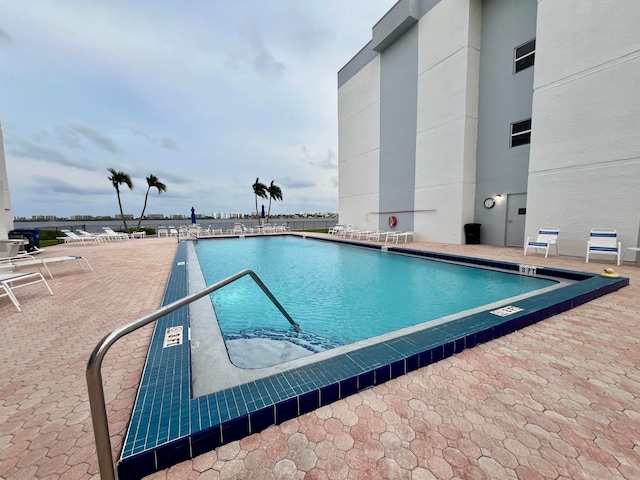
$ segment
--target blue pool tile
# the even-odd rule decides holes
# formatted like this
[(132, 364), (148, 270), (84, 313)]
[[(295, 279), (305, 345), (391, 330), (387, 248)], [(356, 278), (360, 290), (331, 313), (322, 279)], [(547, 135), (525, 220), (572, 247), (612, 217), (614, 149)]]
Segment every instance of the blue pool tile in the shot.
[(257, 411), (250, 413), (250, 433), (255, 433), (259, 432), (276, 423), (275, 414), (275, 408), (272, 404), (271, 406), (265, 407)]
[(276, 404), (276, 424), (279, 424), (298, 416), (298, 401), (297, 397), (293, 397)]
[(321, 406), (327, 405), (336, 401), (340, 399), (339, 390), (339, 385), (336, 383), (329, 385), (320, 388), (320, 400)]
[(314, 390), (303, 394), (299, 396), (299, 411), (300, 415), (310, 412), (320, 407), (320, 403), (319, 396), (320, 392), (314, 389)]
[(139, 479), (145, 476), (147, 476), (157, 471), (155, 463), (155, 453), (153, 450), (149, 450), (134, 457), (130, 457), (121, 461), (117, 466), (118, 475), (120, 479)]
[(185, 437), (181, 439), (158, 447), (156, 451), (156, 460), (159, 471), (187, 460), (190, 458), (190, 441), (188, 437)]
[(391, 374), (389, 365), (385, 365), (385, 366), (374, 369), (375, 380), (375, 384), (378, 385), (386, 382), (391, 379)]
[(405, 374), (406, 373), (405, 368), (405, 363), (404, 359), (390, 363), (390, 375), (392, 379), (397, 378)]
[(418, 364), (419, 368), (421, 368), (429, 365), (433, 363), (432, 354), (432, 349), (431, 349), (418, 353)]
[(250, 435), (249, 415), (244, 415), (240, 417), (232, 419), (222, 424), (222, 442), (226, 443), (240, 439)]
[(407, 373), (413, 371), (417, 370), (419, 367), (419, 354), (415, 354), (406, 358), (405, 365), (406, 363), (406, 369)]
[(431, 353), (432, 363), (434, 363), (441, 360), (445, 358), (443, 345), (440, 345), (431, 349), (430, 348)]
[(222, 445), (222, 438), (220, 425), (215, 427), (203, 430), (193, 433), (191, 437), (191, 444), (193, 456), (197, 456), (212, 450)]
[(372, 371), (367, 371), (357, 376), (358, 378), (358, 389), (361, 390), (368, 388), (374, 385), (374, 372)]
[(340, 397), (345, 398), (356, 393), (358, 389), (357, 377), (355, 376), (350, 378), (343, 380), (339, 382), (340, 388)]

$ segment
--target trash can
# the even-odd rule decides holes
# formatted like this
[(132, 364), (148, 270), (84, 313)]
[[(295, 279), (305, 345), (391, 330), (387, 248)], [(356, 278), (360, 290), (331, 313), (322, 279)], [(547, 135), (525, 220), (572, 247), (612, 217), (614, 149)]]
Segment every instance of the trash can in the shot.
[(22, 229), (15, 229), (10, 231), (8, 235), (10, 239), (24, 239), (28, 240), (28, 244), (24, 247), (27, 252), (31, 252), (40, 247), (40, 228), (24, 228)]
[(466, 244), (480, 244), (480, 230), (481, 224), (476, 223), (464, 224)]

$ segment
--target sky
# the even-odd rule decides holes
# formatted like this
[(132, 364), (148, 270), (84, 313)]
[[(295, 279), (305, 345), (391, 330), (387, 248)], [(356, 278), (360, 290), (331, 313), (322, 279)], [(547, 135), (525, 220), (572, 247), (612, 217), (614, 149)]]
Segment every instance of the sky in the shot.
[(397, 0), (118, 0), (4, 0), (0, 17), (0, 113), (13, 215), (29, 218), (34, 215), (116, 215), (119, 211), (116, 194), (109, 179), (108, 167), (129, 174), (135, 188), (120, 187), (124, 212), (140, 216), (149, 175), (153, 174), (168, 187), (164, 194), (151, 189), (146, 213), (189, 214), (192, 205), (198, 213), (255, 211), (252, 185), (258, 176), (267, 185), (272, 181), (282, 189), (283, 201), (272, 203), (271, 214), (338, 211), (337, 72), (370, 40), (372, 27)]

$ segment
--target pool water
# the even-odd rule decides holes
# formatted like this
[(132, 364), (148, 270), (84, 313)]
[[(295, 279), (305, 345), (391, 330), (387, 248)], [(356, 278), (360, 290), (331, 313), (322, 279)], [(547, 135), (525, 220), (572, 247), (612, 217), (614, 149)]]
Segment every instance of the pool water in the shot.
[(199, 241), (195, 247), (206, 284), (213, 284), (244, 269), (253, 269), (295, 321), (300, 324), (300, 333), (296, 334), (284, 317), (249, 276), (243, 278), (215, 292), (211, 296), (224, 340), (244, 338), (276, 338), (287, 336), (296, 344), (315, 352), (359, 341), (554, 285), (552, 280), (360, 248), (329, 242), (323, 242), (287, 236)]

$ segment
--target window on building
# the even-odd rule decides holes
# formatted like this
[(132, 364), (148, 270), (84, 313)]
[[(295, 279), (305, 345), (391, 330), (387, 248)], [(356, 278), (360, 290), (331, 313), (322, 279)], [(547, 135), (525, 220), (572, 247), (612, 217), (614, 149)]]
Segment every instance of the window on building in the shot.
[(527, 119), (519, 122), (511, 123), (511, 139), (510, 146), (515, 147), (527, 144), (530, 144), (531, 132), (531, 119)]
[(520, 46), (515, 48), (514, 57), (514, 73), (521, 71), (534, 65), (535, 55), (535, 39), (533, 39)]

